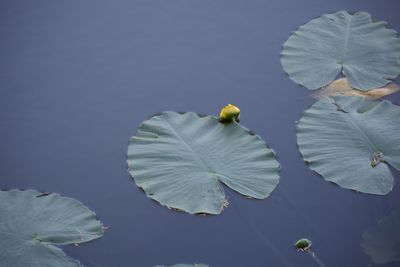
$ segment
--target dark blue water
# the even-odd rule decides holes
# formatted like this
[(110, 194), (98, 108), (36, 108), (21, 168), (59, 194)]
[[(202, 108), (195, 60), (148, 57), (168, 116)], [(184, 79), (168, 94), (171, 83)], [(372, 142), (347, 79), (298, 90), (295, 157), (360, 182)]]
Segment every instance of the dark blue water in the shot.
[[(324, 1), (320, 0), (229, 0), (55, 1), (0, 1), (0, 189), (28, 188), (59, 193), (78, 199), (92, 209), (109, 228), (103, 238), (79, 247), (64, 247), (66, 252), (88, 266), (121, 267), (149, 267), (159, 264), (204, 262), (214, 267), (317, 266), (309, 254), (296, 252), (292, 245), (299, 237), (307, 237), (313, 241), (313, 249), (327, 267), (367, 266), (369, 259), (360, 246), (363, 232), (400, 205), (400, 172), (393, 170), (396, 182), (393, 192), (386, 196), (366, 195), (343, 189), (325, 181), (304, 164), (296, 145), (295, 123), (314, 101), (309, 96), (309, 91), (294, 84), (283, 72), (279, 58), (281, 45), (298, 26), (319, 15), (344, 9), (351, 11), (364, 10), (389, 23), (392, 28), (400, 31), (399, 1), (349, 0)], [(256, 132), (277, 152), (282, 168), (280, 184), (270, 197), (264, 201), (249, 200), (227, 190), (231, 204), (220, 216), (199, 217), (168, 210), (146, 197), (136, 186), (127, 173), (126, 153), (129, 137), (134, 134), (139, 123), (153, 114), (162, 110), (193, 111), (205, 114), (217, 114), (220, 108), (230, 102), (242, 109), (241, 123)], [(400, 94), (387, 98), (400, 105)], [(400, 266), (394, 262), (385, 266)]]

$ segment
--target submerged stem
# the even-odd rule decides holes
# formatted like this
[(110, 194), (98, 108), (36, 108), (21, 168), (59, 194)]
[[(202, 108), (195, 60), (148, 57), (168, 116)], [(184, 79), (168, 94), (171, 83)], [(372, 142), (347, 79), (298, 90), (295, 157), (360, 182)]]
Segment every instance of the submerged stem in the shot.
[(315, 252), (310, 249), (307, 249), (306, 252), (312, 257), (319, 267), (327, 267), (322, 261), (316, 254)]
[(235, 204), (231, 204), (231, 207), (236, 211), (237, 215), (241, 218), (243, 223), (247, 224), (248, 227), (254, 232), (257, 237), (261, 239), (264, 244), (274, 253), (279, 257), (284, 265), (284, 266), (289, 267), (293, 267), (293, 266), (279, 251), (274, 245), (260, 230), (255, 224), (247, 219), (245, 215), (244, 217), (243, 214), (240, 208)]

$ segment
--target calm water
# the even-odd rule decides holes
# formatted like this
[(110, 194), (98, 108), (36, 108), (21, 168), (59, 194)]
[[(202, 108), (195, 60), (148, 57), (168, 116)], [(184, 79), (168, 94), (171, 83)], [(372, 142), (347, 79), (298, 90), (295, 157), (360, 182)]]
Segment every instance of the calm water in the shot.
[[(149, 267), (159, 264), (203, 262), (215, 267), (318, 266), (309, 254), (296, 252), (292, 245), (298, 238), (307, 237), (313, 241), (313, 249), (327, 267), (368, 266), (369, 259), (360, 246), (363, 232), (400, 205), (400, 172), (393, 170), (396, 182), (393, 192), (386, 196), (366, 195), (343, 189), (326, 182), (305, 165), (296, 146), (295, 123), (314, 101), (309, 96), (309, 91), (294, 84), (283, 72), (279, 58), (281, 45), (298, 26), (319, 15), (344, 9), (351, 11), (364, 10), (389, 23), (392, 28), (400, 31), (399, 1), (340, 0), (332, 1), (310, 0), (225, 0), (62, 1), (2, 1), (0, 7), (0, 189), (28, 188), (59, 193), (78, 199), (91, 208), (109, 228), (103, 238), (79, 247), (63, 247), (66, 252), (88, 266), (119, 267)], [(205, 114), (217, 114), (226, 103), (236, 104), (242, 111), (241, 123), (256, 132), (277, 152), (282, 168), (280, 184), (270, 197), (264, 201), (248, 200), (227, 189), (231, 205), (219, 216), (200, 217), (171, 211), (148, 199), (136, 186), (127, 173), (126, 153), (129, 137), (134, 134), (139, 123), (153, 114), (162, 110), (193, 111)], [(400, 94), (388, 98), (400, 105)], [(384, 266), (400, 266), (398, 262)]]

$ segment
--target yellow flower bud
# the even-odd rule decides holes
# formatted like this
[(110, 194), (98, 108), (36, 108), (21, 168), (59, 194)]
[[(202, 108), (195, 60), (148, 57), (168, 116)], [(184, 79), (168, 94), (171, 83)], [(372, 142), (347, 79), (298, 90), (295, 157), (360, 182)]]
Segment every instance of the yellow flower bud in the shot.
[(240, 109), (233, 105), (229, 104), (223, 108), (222, 109), (220, 113), (219, 119), (222, 123), (235, 121), (238, 122), (239, 122)]

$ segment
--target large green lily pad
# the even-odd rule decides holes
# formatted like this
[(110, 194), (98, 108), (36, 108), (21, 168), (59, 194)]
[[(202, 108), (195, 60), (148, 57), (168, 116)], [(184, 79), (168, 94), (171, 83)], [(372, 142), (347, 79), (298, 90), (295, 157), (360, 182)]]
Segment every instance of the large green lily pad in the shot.
[(393, 104), (388, 101), (375, 101), (367, 100), (361, 97), (351, 97), (342, 96), (331, 98), (325, 98), (317, 102), (305, 112), (298, 126), (297, 139), (299, 148), (305, 161), (309, 162), (310, 168), (322, 175), (326, 180), (336, 183), (342, 187), (366, 193), (382, 195), (389, 193), (393, 186), (393, 178), (388, 165), (400, 170), (400, 107)]
[(53, 194), (46, 195), (34, 190), (18, 191), (20, 190), (13, 190), (9, 191), (0, 191), (0, 266), (15, 267), (73, 267), (82, 266), (79, 262), (66, 255), (57, 245), (77, 244), (85, 242), (101, 237), (103, 234), (103, 228), (101, 222), (97, 219), (95, 214), (77, 200)]
[(310, 21), (295, 31), (284, 44), (281, 54), (281, 62), (284, 69), (291, 79), (309, 89), (314, 90), (322, 87), (332, 82), (342, 71), (348, 80), (351, 87), (365, 91), (370, 89), (382, 87), (400, 74), (400, 39), (395, 31), (386, 27), (386, 22), (374, 20), (368, 13), (358, 12), (350, 14), (344, 10), (333, 14), (327, 14)]
[(226, 203), (225, 193), (222, 184), (224, 184), (243, 195), (259, 199), (264, 199), (273, 191), (279, 181), (279, 165), (272, 150), (258, 136), (250, 134), (248, 130), (233, 122), (224, 124), (219, 122), (217, 118), (210, 116), (200, 117), (196, 114), (191, 112), (182, 114), (168, 111), (143, 122), (139, 127), (136, 135), (132, 137), (128, 149), (128, 160), (129, 172), (138, 186), (142, 188), (149, 197), (168, 207), (185, 211), (189, 213), (200, 213), (219, 214)]

